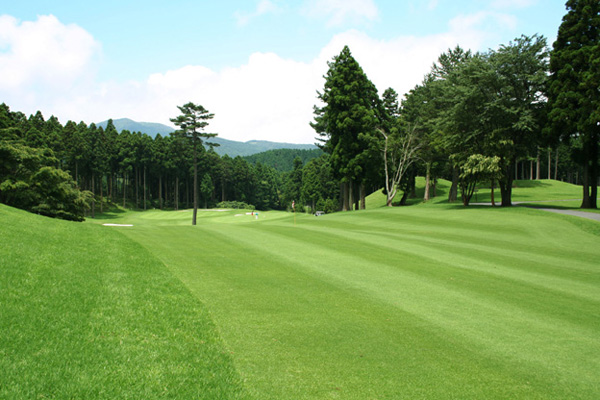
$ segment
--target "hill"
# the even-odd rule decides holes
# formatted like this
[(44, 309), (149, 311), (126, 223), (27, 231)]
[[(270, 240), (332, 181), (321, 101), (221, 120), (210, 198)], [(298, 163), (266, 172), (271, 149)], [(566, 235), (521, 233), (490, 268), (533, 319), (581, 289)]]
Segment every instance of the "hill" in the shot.
[(0, 249), (1, 314), (0, 323), (0, 399), (48, 398), (75, 398), (96, 399), (119, 398), (165, 399), (165, 392), (172, 398), (245, 398), (244, 391), (229, 352), (225, 348), (208, 310), (170, 271), (167, 267), (142, 246), (111, 227), (57, 220), (32, 214), (0, 204), (0, 235), (2, 242)]
[(296, 157), (301, 157), (304, 166), (309, 161), (324, 154), (322, 150), (317, 148), (315, 149), (286, 149), (277, 149), (259, 153), (244, 157), (250, 163), (255, 164), (259, 162), (264, 165), (271, 167), (278, 171), (283, 172), (291, 171), (293, 168), (293, 162)]
[[(144, 122), (139, 122), (126, 118), (122, 118), (118, 119), (113, 119), (113, 123), (118, 132), (121, 132), (123, 130), (127, 130), (131, 132), (141, 132), (154, 137), (158, 134), (164, 136), (168, 135), (175, 130), (175, 128), (162, 124), (158, 123)], [(106, 128), (108, 120), (97, 123), (95, 124), (99, 127)]]
[[(247, 156), (275, 149), (301, 149), (310, 150), (318, 148), (314, 145), (308, 144), (297, 144), (259, 140), (254, 140), (243, 142), (216, 137), (210, 141), (219, 145), (215, 149), (216, 153), (222, 156), (226, 154), (233, 158), (237, 156)], [(148, 135), (154, 137), (158, 134), (166, 136), (175, 130), (175, 128), (159, 123), (139, 122), (126, 118), (112, 120), (118, 132), (125, 130), (132, 132), (140, 132)], [(96, 124), (99, 127), (106, 128), (108, 121), (103, 121)]]

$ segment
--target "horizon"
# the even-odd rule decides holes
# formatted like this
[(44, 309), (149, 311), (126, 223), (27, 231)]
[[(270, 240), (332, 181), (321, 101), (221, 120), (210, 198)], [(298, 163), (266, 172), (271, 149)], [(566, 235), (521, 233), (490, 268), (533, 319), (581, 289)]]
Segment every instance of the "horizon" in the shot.
[(65, 0), (56, 4), (35, 0), (5, 4), (0, 18), (0, 98), (14, 111), (32, 114), (39, 110), (46, 118), (53, 114), (63, 123), (69, 120), (90, 122), (122, 118), (170, 126), (169, 119), (179, 115), (177, 106), (189, 101), (202, 105), (215, 114), (209, 129), (225, 139), (237, 141), (260, 140), (304, 144), (314, 143), (317, 135), (309, 125), (313, 118), (313, 106), (318, 105), (317, 92), (322, 90), (328, 63), (346, 44), (380, 94), (390, 86), (402, 96), (420, 82), (441, 53), (457, 45), (476, 52), (494, 49), (522, 35), (542, 34), (551, 48), (566, 9), (564, 1), (519, 0), (455, 1), (438, 0), (397, 2), (390, 0), (302, 0), (293, 2), (280, 0), (231, 1), (224, 4), (185, 4), (181, 2), (137, 1), (123, 3), (113, 0), (94, 5)]

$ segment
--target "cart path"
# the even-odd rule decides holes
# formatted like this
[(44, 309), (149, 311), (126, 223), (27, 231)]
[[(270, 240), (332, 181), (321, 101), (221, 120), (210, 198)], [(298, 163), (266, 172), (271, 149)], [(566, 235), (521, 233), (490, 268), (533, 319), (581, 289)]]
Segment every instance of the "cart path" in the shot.
[(589, 219), (599, 221), (600, 223), (600, 214), (591, 212), (578, 211), (574, 210), (568, 210), (549, 208), (542, 208), (534, 207), (535, 209), (562, 214), (571, 215)]

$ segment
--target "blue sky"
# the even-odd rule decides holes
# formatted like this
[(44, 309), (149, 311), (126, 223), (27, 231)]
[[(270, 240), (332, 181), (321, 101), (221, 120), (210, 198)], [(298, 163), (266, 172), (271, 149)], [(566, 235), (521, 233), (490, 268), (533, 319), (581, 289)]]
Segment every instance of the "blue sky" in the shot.
[(216, 114), (209, 129), (230, 140), (258, 139), (311, 144), (316, 136), (310, 127), (316, 91), (322, 89), (328, 61), (347, 44), (362, 67), (381, 92), (390, 86), (403, 94), (419, 83), (439, 54), (456, 44), (477, 51), (495, 48), (521, 35), (543, 34), (552, 44), (565, 11), (564, 0), (406, 0), (341, 0), (151, 1), (104, 1), (100, 2), (27, 0), (8, 2), (0, 7), (0, 101), (6, 102), (12, 110), (32, 113), (39, 109), (47, 117), (54, 114), (64, 123), (68, 120), (97, 122), (110, 118), (127, 117), (141, 121), (168, 123), (178, 112), (176, 106), (191, 101), (201, 104)]

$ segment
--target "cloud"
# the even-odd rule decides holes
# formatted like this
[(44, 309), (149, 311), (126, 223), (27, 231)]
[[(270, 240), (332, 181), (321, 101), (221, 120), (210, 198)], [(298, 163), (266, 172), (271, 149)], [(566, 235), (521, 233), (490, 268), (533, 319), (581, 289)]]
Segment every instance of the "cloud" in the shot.
[[(460, 15), (452, 19), (449, 24), (450, 27), (453, 32), (461, 32), (478, 31), (488, 37), (492, 35), (486, 32), (494, 32), (500, 30), (514, 30), (517, 26), (517, 19), (514, 15), (496, 12), (482, 11), (473, 14), (465, 15)], [(492, 25), (495, 29), (491, 29)]]
[(64, 25), (55, 17), (51, 15), (38, 17), (36, 21), (20, 22), (11, 16), (3, 15), (0, 19), (0, 90), (5, 94), (34, 87), (50, 90), (67, 90), (71, 88), (83, 79), (90, 76), (94, 59), (100, 55), (100, 46), (88, 32), (76, 25)]
[(239, 26), (244, 26), (248, 24), (251, 20), (261, 16), (265, 14), (275, 12), (279, 10), (277, 6), (269, 0), (260, 0), (257, 5), (255, 10), (250, 13), (244, 13), (237, 10), (234, 15), (236, 19)]
[[(216, 115), (207, 129), (227, 139), (243, 141), (257, 139), (298, 143), (314, 143), (316, 134), (309, 125), (313, 118), (313, 106), (319, 103), (315, 91), (323, 89), (327, 63), (347, 45), (368, 76), (381, 92), (390, 86), (402, 95), (419, 83), (441, 53), (459, 44), (466, 49), (480, 50), (487, 36), (482, 33), (482, 26), (491, 20), (500, 21), (499, 15), (477, 14), (453, 19), (446, 33), (423, 36), (401, 36), (386, 40), (379, 40), (357, 30), (350, 30), (334, 35), (313, 60), (302, 62), (285, 58), (273, 53), (253, 53), (244, 64), (218, 70), (213, 70), (201, 65), (189, 65), (152, 74), (139, 80), (126, 82), (96, 82), (88, 72), (99, 53), (99, 46), (90, 35), (79, 27), (62, 24), (52, 16), (41, 17), (35, 22), (21, 24), (6, 16), (0, 19), (0, 56), (4, 62), (0, 63), (0, 96), (12, 109), (30, 113), (40, 110), (46, 115), (54, 114), (64, 123), (69, 119), (91, 123), (111, 118), (129, 117), (135, 120), (170, 124), (169, 119), (178, 116), (177, 106), (190, 101), (202, 105)], [(23, 74), (11, 80), (7, 76), (12, 68)], [(45, 40), (43, 49), (35, 40)]]
[(314, 18), (323, 18), (328, 19), (327, 25), (331, 27), (334, 26), (340, 26), (347, 22), (356, 23), (366, 20), (375, 20), (378, 16), (378, 9), (373, 0), (307, 0), (303, 7), (303, 13), (308, 16)]

